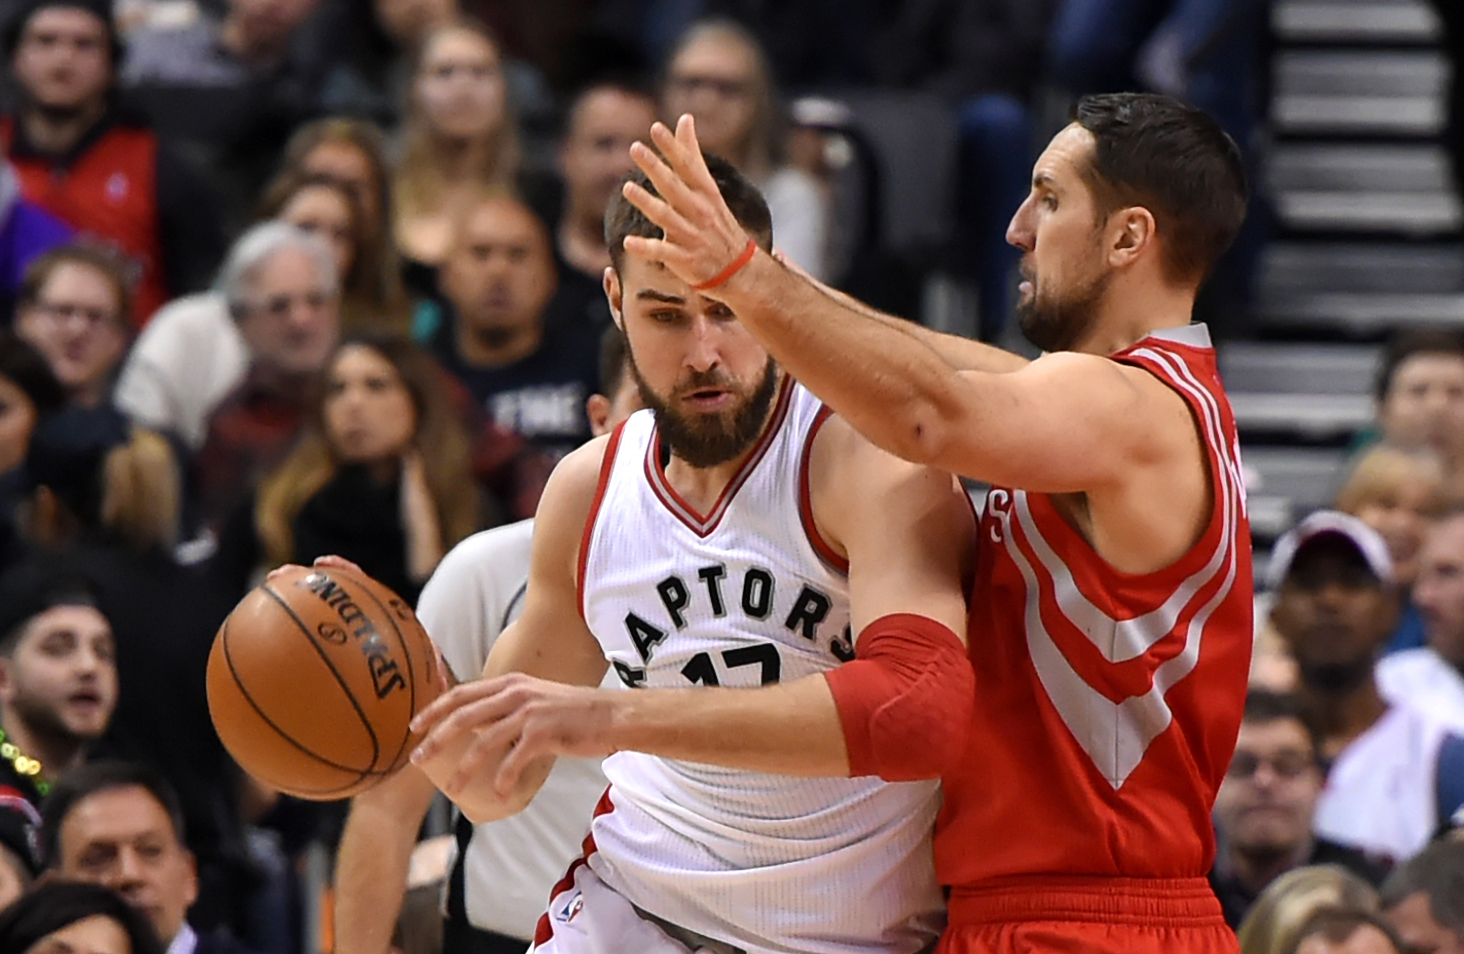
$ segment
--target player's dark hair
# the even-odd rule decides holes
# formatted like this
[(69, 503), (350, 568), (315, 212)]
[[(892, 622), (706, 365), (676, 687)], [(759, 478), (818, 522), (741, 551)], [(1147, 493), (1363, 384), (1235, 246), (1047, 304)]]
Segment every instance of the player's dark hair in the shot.
[(176, 790), (163, 774), (147, 764), (118, 760), (100, 760), (84, 763), (64, 773), (41, 804), (40, 848), (43, 866), (48, 869), (55, 869), (60, 861), (60, 829), (77, 804), (96, 793), (126, 788), (142, 788), (159, 804), (169, 819), (174, 836), (181, 847), (185, 844), (184, 815)]
[[(762, 249), (771, 252), (773, 239), (771, 216), (766, 202), (760, 191), (729, 162), (713, 154), (702, 153), (708, 168), (724, 200), (738, 222)], [(632, 235), (653, 238), (662, 238), (663, 231), (624, 197), (620, 190), (616, 190), (607, 207), (605, 218), (605, 241), (617, 273), (623, 268), (625, 238)], [(638, 184), (652, 194), (657, 195), (655, 187), (641, 170), (637, 169), (626, 180)]]
[(1264, 724), (1287, 720), (1293, 720), (1302, 727), (1311, 743), (1313, 757), (1320, 767), (1322, 763), (1320, 740), (1314, 728), (1306, 717), (1304, 709), (1299, 698), (1292, 694), (1253, 688), (1247, 692), (1243, 713), (1243, 723)]
[(113, 890), (96, 883), (58, 880), (37, 884), (0, 912), (0, 951), (27, 951), (51, 934), (90, 917), (102, 916), (116, 923), (127, 936), (131, 954), (162, 954), (164, 947), (146, 916)]
[(1168, 97), (1153, 94), (1117, 93), (1082, 97), (1073, 108), (1073, 120), (1093, 135), (1096, 144), (1083, 176), (1093, 193), (1100, 218), (1123, 207), (1143, 206), (1154, 216), (1163, 247), (1165, 272), (1172, 282), (1203, 281), (1235, 238), (1245, 217), (1248, 193), (1242, 156), (1234, 141), (1205, 112)]
[(1442, 355), (1464, 359), (1464, 333), (1457, 329), (1440, 327), (1416, 327), (1400, 329), (1390, 336), (1385, 346), (1374, 383), (1374, 395), (1377, 401), (1382, 402), (1391, 389), (1399, 367), (1411, 358), (1421, 355)]
[(1357, 908), (1328, 905), (1318, 909), (1304, 921), (1291, 942), (1285, 949), (1285, 954), (1295, 954), (1307, 938), (1320, 937), (1333, 945), (1344, 945), (1357, 931), (1365, 927), (1371, 927), (1382, 933), (1388, 940), (1395, 952), (1403, 951), (1402, 944), (1390, 925), (1374, 914)]
[(623, 385), (628, 372), (628, 350), (624, 332), (612, 322), (601, 335), (599, 358), (599, 371), (600, 393), (612, 400)]
[(1393, 870), (1379, 890), (1383, 910), (1388, 910), (1421, 892), (1427, 897), (1432, 918), (1436, 923), (1464, 939), (1464, 842), (1447, 839), (1434, 843)]

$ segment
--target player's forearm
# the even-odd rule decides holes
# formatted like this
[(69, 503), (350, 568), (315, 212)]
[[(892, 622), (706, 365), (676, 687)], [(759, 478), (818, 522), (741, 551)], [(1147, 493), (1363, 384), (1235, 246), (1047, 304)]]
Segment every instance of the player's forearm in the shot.
[(607, 727), (610, 747), (682, 760), (762, 772), (809, 777), (847, 777), (849, 764), (838, 712), (826, 681), (820, 674), (787, 683), (756, 689), (707, 688), (635, 690), (616, 694)]
[(929, 332), (893, 319), (877, 320), (820, 290), (767, 255), (761, 254), (716, 293), (792, 376), (804, 384), (873, 443), (906, 460), (925, 462), (931, 460), (930, 435), (945, 430), (938, 425), (959, 418), (965, 408), (960, 394), (966, 383), (958, 369), (922, 339)]
[(339, 954), (387, 954), (405, 893), (409, 864), (417, 826), (380, 807), (354, 805), (343, 832), (337, 860), (334, 917), (335, 951)]

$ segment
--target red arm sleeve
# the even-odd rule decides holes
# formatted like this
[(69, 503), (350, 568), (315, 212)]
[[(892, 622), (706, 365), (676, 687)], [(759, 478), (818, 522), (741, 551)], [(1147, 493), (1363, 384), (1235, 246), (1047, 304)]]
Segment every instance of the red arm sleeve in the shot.
[(877, 775), (890, 782), (940, 777), (964, 752), (974, 701), (974, 675), (963, 643), (949, 627), (915, 614), (891, 614), (873, 621), (858, 636), (856, 659), (824, 674), (839, 712), (849, 758), (851, 776)]

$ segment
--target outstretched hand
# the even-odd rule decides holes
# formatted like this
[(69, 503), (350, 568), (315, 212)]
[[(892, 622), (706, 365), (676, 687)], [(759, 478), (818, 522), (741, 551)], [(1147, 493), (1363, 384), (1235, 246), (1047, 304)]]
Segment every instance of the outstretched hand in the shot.
[(623, 196), (665, 232), (662, 239), (628, 235), (623, 243), (627, 252), (652, 262), (660, 263), (687, 284), (696, 287), (714, 283), (748, 248), (749, 237), (729, 208), (705, 162), (696, 135), (692, 116), (683, 114), (678, 121), (674, 133), (662, 123), (655, 123), (649, 131), (656, 150), (639, 141), (631, 146), (631, 158), (653, 183), (659, 196), (631, 181), (623, 184)]
[[(426, 735), (411, 757), (450, 798), (462, 793), (474, 780), (484, 776), (499, 798), (508, 799), (515, 795), (525, 775), (537, 761), (551, 756), (605, 757), (615, 750), (603, 740), (612, 709), (610, 694), (601, 690), (560, 684), (514, 673), (465, 683), (442, 695), (412, 720), (412, 732)], [(458, 753), (455, 766), (450, 770), (428, 764), (440, 756)]]

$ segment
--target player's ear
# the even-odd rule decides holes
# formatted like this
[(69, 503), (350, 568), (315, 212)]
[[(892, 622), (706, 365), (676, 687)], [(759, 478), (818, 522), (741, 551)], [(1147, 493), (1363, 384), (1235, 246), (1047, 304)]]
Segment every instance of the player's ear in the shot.
[(624, 323), (622, 311), (623, 299), (623, 291), (617, 271), (613, 266), (607, 266), (604, 271), (602, 281), (603, 286), (612, 318), (617, 327), (624, 331)]
[(591, 429), (592, 435), (597, 437), (610, 431), (609, 420), (611, 409), (611, 402), (605, 395), (596, 393), (589, 396), (586, 402), (586, 410)]
[(1110, 219), (1109, 236), (1109, 262), (1114, 267), (1125, 267), (1138, 260), (1155, 240), (1156, 224), (1152, 213), (1141, 205), (1117, 210)]

